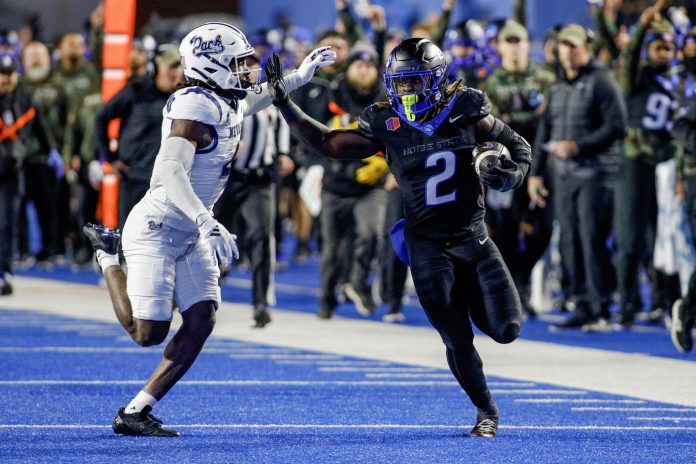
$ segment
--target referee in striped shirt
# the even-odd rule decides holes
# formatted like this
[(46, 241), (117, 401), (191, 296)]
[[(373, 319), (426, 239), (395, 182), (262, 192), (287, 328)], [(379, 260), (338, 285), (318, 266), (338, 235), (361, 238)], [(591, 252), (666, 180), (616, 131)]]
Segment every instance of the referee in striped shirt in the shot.
[(273, 106), (243, 119), (241, 141), (227, 186), (217, 206), (217, 217), (226, 228), (241, 232), (241, 250), (248, 257), (252, 273), (252, 302), (254, 307), (252, 327), (261, 328), (272, 321), (267, 306), (275, 303), (275, 294), (273, 286), (273, 275), (275, 264), (275, 223), (277, 199), (276, 192), (276, 177), (289, 175), (295, 168), (293, 161), (288, 155), (290, 148), (290, 132), (286, 123)]

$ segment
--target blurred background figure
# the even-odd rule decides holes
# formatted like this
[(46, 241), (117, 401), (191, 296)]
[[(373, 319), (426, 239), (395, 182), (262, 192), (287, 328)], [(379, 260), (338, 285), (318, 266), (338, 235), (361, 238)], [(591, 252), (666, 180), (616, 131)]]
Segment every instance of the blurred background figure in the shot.
[(0, 121), (0, 295), (10, 295), (13, 290), (11, 284), (13, 252), (17, 233), (17, 212), (21, 197), (25, 192), (26, 183), (23, 173), (23, 166), (30, 154), (28, 150), (31, 142), (39, 143), (38, 153), (50, 153), (53, 148), (46, 130), (42, 124), (41, 114), (34, 105), (30, 94), (18, 87), (18, 63), (12, 55), (0, 54)]
[[(119, 227), (122, 228), (131, 209), (144, 195), (148, 189), (156, 155), (159, 151), (161, 139), (162, 111), (171, 94), (183, 80), (183, 73), (177, 48), (171, 45), (164, 45), (159, 48), (154, 60), (155, 64), (155, 75), (146, 75), (132, 78), (125, 87), (99, 109), (96, 116), (95, 134), (97, 142), (97, 149), (101, 157), (112, 164), (113, 169), (120, 176), (119, 199)], [(108, 123), (115, 118), (121, 118), (117, 152), (113, 152), (110, 148), (108, 134)]]

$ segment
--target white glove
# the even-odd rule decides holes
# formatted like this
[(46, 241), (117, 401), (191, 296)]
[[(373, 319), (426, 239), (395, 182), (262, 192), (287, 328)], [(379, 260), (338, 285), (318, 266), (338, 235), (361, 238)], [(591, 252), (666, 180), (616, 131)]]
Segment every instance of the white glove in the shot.
[(214, 253), (216, 253), (220, 260), (222, 265), (229, 267), (233, 261), (239, 258), (239, 251), (236, 242), (237, 236), (231, 233), (221, 224), (210, 215), (206, 215), (200, 224), (199, 229), (202, 236), (207, 238)]
[(315, 49), (307, 55), (297, 71), (303, 85), (309, 82), (313, 76), (317, 68), (322, 68), (334, 64), (336, 59), (336, 52), (330, 50), (330, 46), (326, 46)]

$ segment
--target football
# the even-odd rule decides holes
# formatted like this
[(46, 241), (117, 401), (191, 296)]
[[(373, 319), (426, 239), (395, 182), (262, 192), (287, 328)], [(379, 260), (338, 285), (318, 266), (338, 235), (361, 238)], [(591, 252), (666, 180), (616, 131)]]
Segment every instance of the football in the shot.
[(477, 175), (479, 175), (483, 172), (488, 172), (491, 168), (497, 164), (500, 164), (500, 160), (502, 156), (510, 157), (510, 154), (507, 148), (503, 145), (497, 142), (483, 142), (475, 147), (472, 152), (472, 165), (474, 168)]

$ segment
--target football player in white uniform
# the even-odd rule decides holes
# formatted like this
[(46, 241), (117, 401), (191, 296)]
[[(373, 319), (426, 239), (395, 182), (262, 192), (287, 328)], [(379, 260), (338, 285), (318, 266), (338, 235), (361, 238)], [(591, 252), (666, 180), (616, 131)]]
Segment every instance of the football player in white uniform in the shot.
[[(162, 422), (151, 414), (152, 408), (190, 368), (213, 329), (220, 298), (218, 259), (226, 265), (239, 256), (234, 237), (211, 214), (213, 206), (223, 191), (240, 138), (242, 118), (271, 105), (265, 84), (259, 85), (260, 68), (249, 69), (244, 60), (255, 52), (240, 29), (224, 23), (207, 23), (193, 30), (182, 40), (179, 50), (187, 84), (172, 94), (163, 110), (162, 143), (154, 168), (149, 191), (130, 213), (124, 227), (122, 245), (128, 269), (127, 279), (119, 264), (117, 253), (121, 236), (118, 231), (90, 224), (83, 229), (94, 245), (98, 262), (103, 272), (118, 320), (139, 345), (148, 346), (160, 344), (168, 336), (175, 301), (184, 322), (166, 347), (163, 358), (147, 383), (126, 407), (119, 410), (113, 422), (114, 433), (129, 435), (178, 436), (178, 432), (163, 428)], [(317, 68), (333, 64), (336, 54), (325, 47), (311, 52), (297, 70), (285, 78), (291, 90), (308, 83)]]

